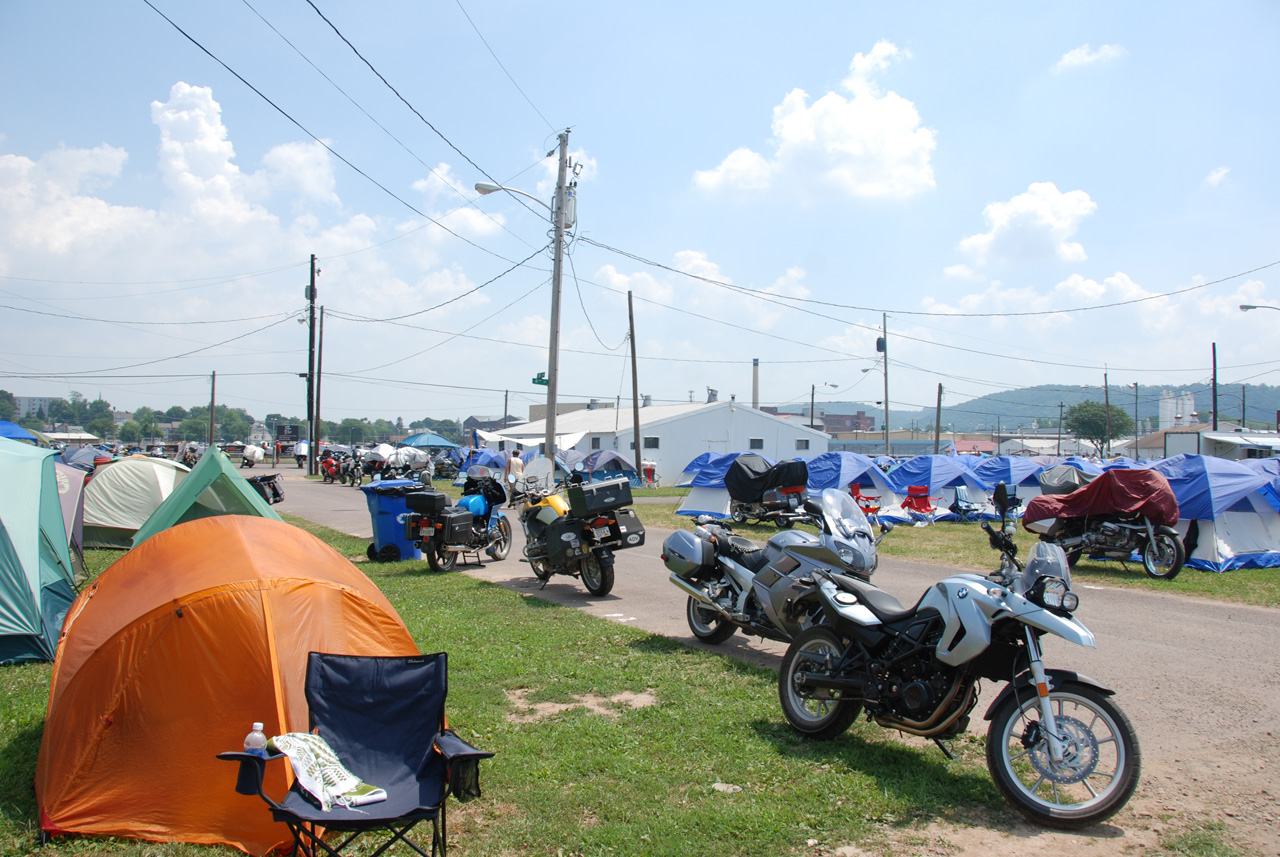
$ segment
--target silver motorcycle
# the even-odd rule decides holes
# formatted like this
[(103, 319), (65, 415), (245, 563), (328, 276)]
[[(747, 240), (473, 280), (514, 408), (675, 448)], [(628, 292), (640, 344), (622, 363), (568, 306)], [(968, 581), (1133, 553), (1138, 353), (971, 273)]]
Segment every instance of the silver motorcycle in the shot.
[(810, 626), (821, 609), (814, 578), (814, 571), (870, 579), (878, 563), (877, 544), (893, 527), (886, 523), (878, 540), (874, 535), (870, 524), (848, 493), (826, 488), (818, 498), (804, 501), (805, 519), (820, 526), (820, 535), (787, 529), (772, 536), (763, 547), (733, 533), (728, 525), (703, 516), (693, 531), (678, 530), (664, 541), (661, 558), (670, 572), (669, 581), (687, 595), (686, 618), (691, 631), (698, 640), (711, 644), (725, 642), (738, 628), (747, 634), (787, 642)]
[(1079, 645), (1095, 647), (1094, 635), (1072, 615), (1079, 604), (1062, 547), (1044, 541), (1034, 545), (1025, 567), (1016, 557), (1013, 523), (1003, 524), (1008, 505), (1007, 488), (1000, 484), (993, 500), (1003, 519), (999, 531), (984, 522), (991, 546), (1001, 552), (1000, 568), (988, 576), (958, 573), (932, 586), (913, 607), (903, 607), (890, 595), (858, 578), (815, 571), (823, 621), (802, 632), (787, 649), (779, 676), (779, 696), (785, 717), (795, 730), (814, 739), (831, 739), (845, 732), (863, 709), (879, 726), (933, 739), (950, 758), (943, 741), (963, 733), (978, 699), (978, 679), (1007, 683), (987, 710), (986, 762), (999, 792), (1030, 821), (1050, 827), (1074, 829), (1104, 821), (1125, 805), (1136, 788), (1140, 773), (1140, 749), (1133, 727), (1106, 685), (1072, 671), (1045, 668), (1039, 639), (1047, 632)]

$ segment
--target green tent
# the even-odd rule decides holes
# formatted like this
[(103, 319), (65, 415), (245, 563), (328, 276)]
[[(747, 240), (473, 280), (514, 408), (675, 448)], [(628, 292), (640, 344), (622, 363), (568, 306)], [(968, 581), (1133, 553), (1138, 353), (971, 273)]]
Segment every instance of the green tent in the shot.
[(0, 438), (0, 518), (0, 663), (53, 659), (65, 615), (75, 596), (72, 565), (62, 517), (54, 465), (54, 450), (36, 448), (27, 443)]
[(283, 520), (238, 471), (225, 454), (216, 447), (209, 447), (197, 464), (154, 511), (134, 534), (132, 543), (134, 548), (157, 533), (182, 523), (202, 518), (223, 515), (246, 515)]

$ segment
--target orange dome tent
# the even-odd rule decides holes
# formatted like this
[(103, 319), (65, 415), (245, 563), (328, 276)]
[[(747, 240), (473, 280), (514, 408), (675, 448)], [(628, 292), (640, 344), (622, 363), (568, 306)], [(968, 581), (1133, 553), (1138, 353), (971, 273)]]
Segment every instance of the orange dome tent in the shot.
[[(54, 666), (47, 717), (35, 776), (41, 827), (45, 832), (95, 834), (234, 846), (255, 855), (291, 839), (285, 825), (272, 823), (262, 801), (234, 793), (236, 768), (214, 758), (219, 751), (238, 750), (253, 721), (263, 721), (268, 735), (308, 730), (308, 708), (302, 691), (308, 651), (368, 655), (416, 655), (417, 647), (391, 604), (364, 574), (313, 535), (280, 521), (248, 516), (220, 516), (182, 524), (160, 533), (123, 556), (79, 595), (68, 612)], [(284, 792), (286, 765), (268, 768), (267, 793)]]

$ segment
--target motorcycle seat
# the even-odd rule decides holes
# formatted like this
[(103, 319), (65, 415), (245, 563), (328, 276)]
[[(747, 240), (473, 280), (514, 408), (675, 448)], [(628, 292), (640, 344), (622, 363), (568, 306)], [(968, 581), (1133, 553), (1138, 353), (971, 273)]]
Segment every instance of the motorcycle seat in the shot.
[(721, 538), (716, 541), (718, 552), (748, 569), (753, 573), (757, 573), (767, 565), (768, 561), (764, 550), (759, 548), (752, 541), (740, 536), (730, 536), (726, 538)]
[(903, 607), (899, 601), (888, 593), (873, 586), (846, 575), (832, 575), (831, 579), (839, 588), (857, 596), (860, 602), (870, 610), (882, 623), (889, 624), (908, 618), (915, 613), (918, 605), (908, 608)]

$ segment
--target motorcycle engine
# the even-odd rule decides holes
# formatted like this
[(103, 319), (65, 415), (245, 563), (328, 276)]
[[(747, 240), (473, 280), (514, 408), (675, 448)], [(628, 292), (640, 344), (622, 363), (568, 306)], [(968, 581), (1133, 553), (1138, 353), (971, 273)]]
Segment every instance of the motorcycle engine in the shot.
[(1091, 548), (1103, 548), (1117, 550), (1131, 549), (1132, 545), (1128, 530), (1112, 522), (1104, 522), (1095, 530), (1087, 530), (1080, 536), (1083, 544)]
[[(917, 719), (933, 709), (948, 691), (953, 682), (952, 670), (930, 656), (944, 629), (940, 621), (931, 623), (918, 642), (908, 637), (896, 639), (869, 667), (871, 680), (864, 694), (867, 701), (894, 717), (908, 720)], [(903, 658), (912, 649), (922, 654)]]

